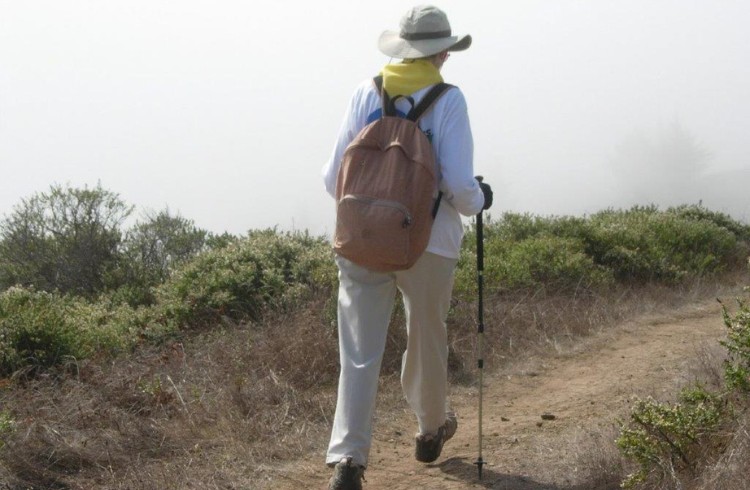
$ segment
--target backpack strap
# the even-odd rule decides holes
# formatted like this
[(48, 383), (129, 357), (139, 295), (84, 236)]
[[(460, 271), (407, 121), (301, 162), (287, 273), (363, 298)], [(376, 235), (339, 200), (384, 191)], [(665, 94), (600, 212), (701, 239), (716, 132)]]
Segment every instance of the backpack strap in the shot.
[(373, 82), (379, 94), (383, 92), (383, 75), (379, 75), (373, 78)]
[(390, 101), (390, 97), (388, 97), (388, 93), (383, 88), (383, 75), (379, 75), (372, 79), (372, 83), (374, 83), (376, 89), (380, 95), (380, 102), (383, 116), (385, 116), (386, 110)]
[(416, 123), (426, 113), (445, 91), (453, 87), (453, 85), (441, 82), (435, 85), (409, 113), (406, 118)]
[(374, 76), (373, 81), (378, 93), (379, 93), (381, 98), (381, 102), (382, 116), (395, 116), (395, 106), (388, 93), (384, 90), (383, 85), (383, 75), (379, 75), (375, 77)]
[(432, 218), (435, 219), (437, 215), (441, 201), (443, 196), (443, 192), (439, 191), (434, 203), (432, 211)]

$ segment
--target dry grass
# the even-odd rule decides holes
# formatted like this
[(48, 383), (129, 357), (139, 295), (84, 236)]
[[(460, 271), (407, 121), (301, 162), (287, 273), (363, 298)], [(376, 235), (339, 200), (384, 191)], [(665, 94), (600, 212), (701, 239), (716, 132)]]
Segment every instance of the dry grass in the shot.
[(750, 413), (745, 412), (740, 417), (733, 431), (733, 435), (727, 447), (719, 459), (706, 470), (694, 488), (704, 490), (720, 489), (725, 490), (746, 490), (748, 483), (748, 475), (750, 475)]
[(255, 479), (260, 470), (276, 461), (284, 461), (314, 449), (333, 409), (337, 356), (335, 334), (332, 328), (322, 328), (316, 305), (297, 316), (272, 320), (263, 325), (228, 325), (157, 349), (143, 349), (134, 356), (111, 363), (93, 360), (82, 364), (74, 373), (35, 379), (16, 378), (14, 385), (2, 393), (3, 406), (11, 411), (18, 425), (6, 442), (1, 461), (7, 480), (32, 488), (167, 488), (226, 488), (226, 483)]
[[(177, 342), (157, 348), (143, 348), (130, 357), (114, 360), (92, 359), (37, 378), (16, 377), (6, 388), (0, 388), (0, 403), (15, 419), (15, 429), (4, 436), (5, 445), (0, 450), (0, 479), (11, 489), (106, 489), (251, 488), (274, 474), (280, 466), (309, 453), (323, 453), (333, 412), (338, 371), (338, 353), (335, 327), (331, 324), (328, 298), (321, 297), (300, 311), (265, 319), (262, 323), (246, 325), (224, 324), (210, 331), (194, 332)], [(656, 287), (562, 297), (540, 291), (522, 296), (486, 298), (487, 364), (499, 367), (531, 352), (573, 349), (576, 339), (630, 317), (713, 295), (728, 285), (697, 282), (680, 290)], [(475, 304), (455, 302), (450, 318), (450, 362), (452, 383), (472, 384), (475, 361), (476, 317)], [(382, 399), (398, 401), (400, 356), (405, 342), (402, 311), (395, 312), (383, 365)], [(611, 453), (593, 439), (610, 435), (594, 435), (588, 450), (580, 450), (588, 481), (609, 484), (614, 478)], [(747, 442), (737, 441), (731, 447), (745, 458), (728, 455), (723, 465), (747, 470)]]
[(592, 430), (578, 435), (571, 442), (571, 446), (575, 447), (575, 468), (579, 481), (586, 482), (580, 486), (588, 489), (609, 490), (619, 489), (621, 482), (625, 476), (625, 462), (613, 442), (616, 438), (618, 430), (615, 426), (608, 426)]

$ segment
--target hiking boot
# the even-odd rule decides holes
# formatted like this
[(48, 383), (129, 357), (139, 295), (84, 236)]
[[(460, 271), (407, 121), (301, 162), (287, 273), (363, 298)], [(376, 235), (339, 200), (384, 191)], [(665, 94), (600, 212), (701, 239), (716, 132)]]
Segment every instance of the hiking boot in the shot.
[(417, 434), (416, 439), (415, 457), (419, 462), (428, 463), (434, 462), (440, 456), (444, 443), (453, 437), (457, 429), (457, 420), (455, 414), (449, 413), (445, 422), (438, 430), (436, 434)]
[(346, 457), (334, 466), (334, 473), (329, 482), (328, 490), (362, 490), (362, 482), (364, 479), (364, 474), (365, 466), (354, 464), (351, 457)]

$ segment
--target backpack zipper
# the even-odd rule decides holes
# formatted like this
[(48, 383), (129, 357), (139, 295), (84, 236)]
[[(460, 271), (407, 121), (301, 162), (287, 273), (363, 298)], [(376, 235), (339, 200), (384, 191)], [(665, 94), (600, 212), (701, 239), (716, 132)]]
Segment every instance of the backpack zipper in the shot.
[(399, 202), (379, 199), (367, 196), (348, 194), (343, 197), (340, 201), (353, 200), (363, 202), (371, 205), (387, 207), (401, 211), (405, 217), (402, 223), (402, 228), (406, 228), (412, 224), (413, 218), (408, 208)]

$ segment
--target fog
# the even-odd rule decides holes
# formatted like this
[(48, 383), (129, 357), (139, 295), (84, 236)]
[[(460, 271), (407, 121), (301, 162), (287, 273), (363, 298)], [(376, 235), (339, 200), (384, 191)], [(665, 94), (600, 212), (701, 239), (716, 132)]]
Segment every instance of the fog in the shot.
[[(239, 233), (269, 226), (329, 233), (333, 225), (333, 200), (324, 192), (319, 170), (328, 157), (353, 87), (390, 61), (375, 48), (381, 30), (397, 28), (400, 17), (411, 4), (403, 1), (358, 2), (341, 0), (232, 2), (224, 1), (0, 1), (0, 215), (10, 213), (20, 200), (57, 183), (80, 187), (100, 184), (140, 210), (171, 209), (210, 231)], [(698, 203), (745, 220), (750, 219), (750, 143), (750, 3), (745, 1), (673, 0), (625, 1), (585, 0), (445, 1), (435, 3), (447, 12), (455, 33), (471, 33), (475, 42), (468, 51), (452, 55), (443, 69), (445, 80), (461, 87), (467, 97), (475, 142), (475, 171), (495, 188), (494, 214), (511, 211), (541, 214), (581, 214), (636, 204)]]

